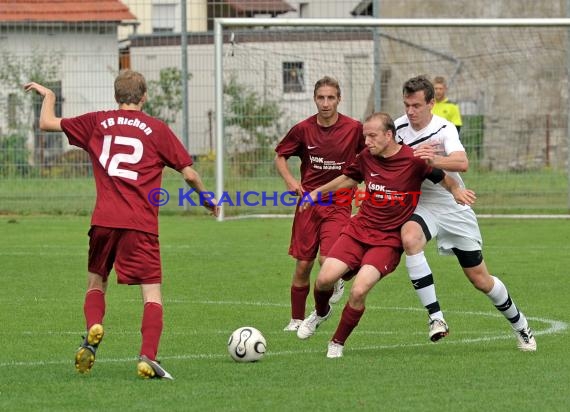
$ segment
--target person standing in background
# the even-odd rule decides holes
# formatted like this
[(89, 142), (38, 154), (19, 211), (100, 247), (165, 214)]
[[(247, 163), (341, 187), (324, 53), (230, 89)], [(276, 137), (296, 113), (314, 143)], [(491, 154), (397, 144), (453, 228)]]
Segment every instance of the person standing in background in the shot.
[(435, 94), (435, 103), (432, 110), (432, 114), (434, 114), (444, 118), (454, 124), (457, 129), (458, 134), (462, 126), (462, 120), (460, 110), (457, 104), (449, 100), (447, 96), (448, 86), (445, 78), (441, 76), (436, 76), (433, 81), (433, 83)]

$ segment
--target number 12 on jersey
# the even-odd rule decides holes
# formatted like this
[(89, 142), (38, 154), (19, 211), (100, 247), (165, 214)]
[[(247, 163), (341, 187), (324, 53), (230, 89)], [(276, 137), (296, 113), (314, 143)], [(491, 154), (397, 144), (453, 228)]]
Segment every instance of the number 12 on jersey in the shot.
[[(139, 139), (130, 137), (118, 136), (104, 135), (103, 146), (99, 161), (109, 176), (116, 176), (137, 181), (138, 176), (138, 172), (118, 167), (121, 163), (134, 164), (138, 163), (141, 159), (143, 154), (143, 144)], [(132, 153), (116, 153), (110, 158), (111, 147), (112, 145), (116, 147), (117, 145), (126, 146), (133, 148)]]

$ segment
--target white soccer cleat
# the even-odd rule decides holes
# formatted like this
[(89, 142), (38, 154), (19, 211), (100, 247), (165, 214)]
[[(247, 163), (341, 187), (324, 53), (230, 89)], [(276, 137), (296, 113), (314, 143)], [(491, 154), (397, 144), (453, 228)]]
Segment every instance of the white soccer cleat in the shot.
[(521, 351), (529, 352), (537, 350), (537, 345), (531, 329), (527, 325), (527, 327), (517, 331), (514, 331), (516, 337), (518, 341), (517, 346)]
[(283, 330), (284, 331), (297, 331), (299, 327), (302, 322), (302, 320), (298, 319), (291, 319), (289, 323)]
[(448, 331), (449, 331), (447, 323), (443, 319), (439, 319), (435, 318), (429, 320), (429, 332), (428, 334), (429, 338), (432, 342), (436, 342), (448, 335)]
[(344, 346), (340, 344), (330, 341), (328, 345), (327, 358), (338, 358), (343, 357), (343, 352)]
[(322, 317), (317, 315), (316, 310), (312, 311), (310, 315), (305, 319), (301, 323), (297, 331), (297, 336), (301, 339), (306, 339), (313, 335), (320, 324), (327, 320), (331, 316), (333, 307), (329, 306), (329, 310), (327, 314)]
[(334, 304), (340, 301), (343, 295), (344, 291), (344, 281), (343, 279), (339, 279), (335, 284), (334, 286), (334, 290), (333, 295), (329, 298), (329, 303)]

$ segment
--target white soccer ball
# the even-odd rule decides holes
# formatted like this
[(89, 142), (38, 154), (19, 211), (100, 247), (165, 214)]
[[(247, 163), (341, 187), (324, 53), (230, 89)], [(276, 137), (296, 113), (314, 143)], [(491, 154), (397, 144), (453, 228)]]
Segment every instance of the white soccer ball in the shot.
[(239, 362), (254, 362), (260, 360), (264, 355), (266, 351), (266, 340), (260, 331), (254, 327), (246, 326), (236, 329), (230, 336), (228, 342), (228, 352), (234, 361)]

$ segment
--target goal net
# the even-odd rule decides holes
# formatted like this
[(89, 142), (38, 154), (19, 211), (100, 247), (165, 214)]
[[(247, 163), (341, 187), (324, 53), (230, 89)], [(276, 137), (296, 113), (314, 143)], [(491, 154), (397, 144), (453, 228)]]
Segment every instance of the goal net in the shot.
[[(569, 210), (568, 167), (568, 92), (569, 28), (566, 20), (434, 20), (425, 22), (381, 19), (334, 20), (220, 19), (216, 24), (217, 75), (217, 192), (225, 194), (225, 216), (294, 213), (294, 203), (284, 195), (286, 188), (273, 163), (275, 146), (293, 125), (316, 112), (313, 96), (313, 84), (325, 74), (339, 79), (342, 92), (339, 112), (361, 120), (374, 111), (386, 111), (395, 118), (403, 114), (402, 85), (408, 78), (421, 74), (446, 77), (449, 89), (448, 97), (459, 105), (463, 120), (460, 136), (470, 161), (469, 171), (463, 175), (466, 184), (478, 193), (475, 209), (480, 213), (564, 214)], [(291, 158), (288, 165), (298, 175), (298, 159)]]

